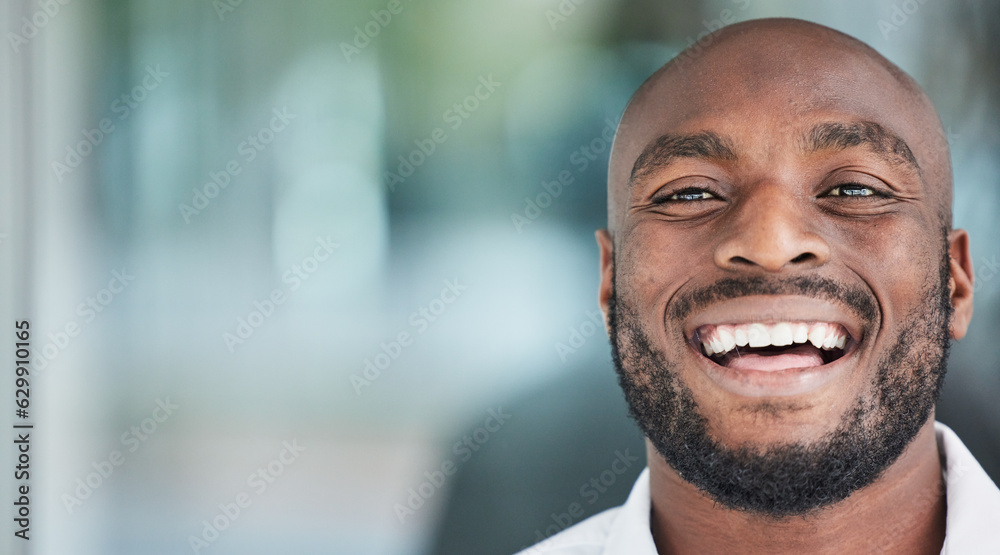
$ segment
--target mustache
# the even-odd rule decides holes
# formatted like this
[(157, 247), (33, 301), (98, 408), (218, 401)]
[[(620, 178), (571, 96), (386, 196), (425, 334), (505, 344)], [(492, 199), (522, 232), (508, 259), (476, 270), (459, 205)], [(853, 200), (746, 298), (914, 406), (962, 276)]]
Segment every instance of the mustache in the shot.
[(879, 313), (875, 297), (869, 290), (856, 286), (852, 286), (820, 276), (799, 276), (792, 278), (764, 278), (757, 275), (737, 278), (725, 278), (706, 286), (679, 294), (674, 301), (668, 313), (669, 318), (675, 321), (683, 321), (695, 310), (714, 303), (751, 295), (798, 295), (816, 298), (845, 306), (860, 319), (865, 329), (870, 329), (875, 323)]

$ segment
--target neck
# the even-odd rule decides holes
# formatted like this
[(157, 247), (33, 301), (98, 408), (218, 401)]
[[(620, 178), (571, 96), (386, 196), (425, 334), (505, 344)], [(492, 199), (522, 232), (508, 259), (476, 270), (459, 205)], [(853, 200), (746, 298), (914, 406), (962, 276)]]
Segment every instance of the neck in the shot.
[(944, 541), (946, 508), (940, 461), (932, 415), (898, 460), (874, 483), (857, 491), (845, 500), (809, 515), (776, 519), (753, 515), (724, 508), (682, 479), (647, 442), (652, 502), (651, 526), (658, 551), (661, 555), (696, 553), (802, 553), (831, 554), (875, 552), (893, 554), (939, 554)]

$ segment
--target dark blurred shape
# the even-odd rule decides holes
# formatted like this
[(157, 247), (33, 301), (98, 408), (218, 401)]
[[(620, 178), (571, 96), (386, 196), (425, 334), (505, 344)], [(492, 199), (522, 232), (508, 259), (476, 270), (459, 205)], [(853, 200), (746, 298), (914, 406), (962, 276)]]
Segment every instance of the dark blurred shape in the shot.
[(609, 362), (575, 368), (563, 377), (511, 404), (507, 411), (518, 416), (505, 424), (503, 438), (486, 444), (477, 455), (462, 465), (451, 482), (450, 498), (431, 553), (442, 555), (472, 554), (483, 555), (510, 555), (594, 514), (624, 502), (635, 480), (645, 465), (644, 441), (636, 425), (627, 416), (627, 409), (613, 369)]

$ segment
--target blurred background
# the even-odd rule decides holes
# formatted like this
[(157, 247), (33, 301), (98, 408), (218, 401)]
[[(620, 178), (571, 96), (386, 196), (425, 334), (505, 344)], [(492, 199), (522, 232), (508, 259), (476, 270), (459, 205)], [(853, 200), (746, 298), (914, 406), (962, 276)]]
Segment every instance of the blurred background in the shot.
[[(975, 319), (969, 336), (955, 347), (938, 418), (954, 428), (994, 479), (1000, 478), (1000, 353), (997, 349), (1000, 237), (999, 5), (991, 2), (720, 0), (298, 1), (6, 0), (0, 9), (0, 258), (0, 351), (12, 369), (15, 321), (30, 320), (33, 358), (30, 417), (15, 418), (13, 370), (3, 379), (0, 424), (32, 423), (31, 542), (12, 538), (13, 504), (3, 503), (0, 552), (47, 554), (297, 553), (394, 554), (511, 553), (623, 500), (644, 463), (641, 437), (626, 417), (596, 305), (597, 257), (592, 233), (605, 222), (605, 178), (610, 137), (631, 93), (653, 70), (721, 24), (772, 15), (817, 21), (863, 39), (917, 78), (939, 108), (952, 145), (956, 180), (955, 225), (970, 230), (977, 278)], [(4, 440), (4, 469), (14, 468), (16, 451)], [(19, 484), (4, 470), (3, 499)]]

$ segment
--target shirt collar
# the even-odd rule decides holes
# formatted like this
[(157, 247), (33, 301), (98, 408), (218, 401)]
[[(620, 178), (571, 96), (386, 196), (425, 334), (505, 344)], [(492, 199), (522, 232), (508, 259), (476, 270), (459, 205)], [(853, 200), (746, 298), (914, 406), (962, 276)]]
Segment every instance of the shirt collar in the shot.
[(942, 455), (943, 477), (945, 482), (947, 507), (945, 543), (941, 553), (955, 555), (981, 553), (1000, 553), (1000, 491), (955, 433), (944, 424), (936, 421), (935, 426), (939, 451)]
[(651, 508), (651, 499), (649, 473), (648, 467), (642, 471), (625, 503), (621, 508), (605, 544), (604, 555), (628, 554), (633, 555), (658, 555), (653, 539), (650, 526)]
[[(1000, 553), (1000, 491), (954, 432), (942, 423), (934, 422), (938, 446), (942, 459), (942, 471), (945, 482), (947, 507), (946, 534), (942, 555)], [(604, 555), (658, 555), (650, 530), (651, 507), (649, 472), (648, 466), (639, 476), (626, 502), (620, 509), (605, 544)]]

